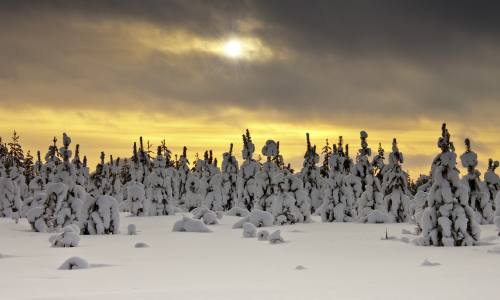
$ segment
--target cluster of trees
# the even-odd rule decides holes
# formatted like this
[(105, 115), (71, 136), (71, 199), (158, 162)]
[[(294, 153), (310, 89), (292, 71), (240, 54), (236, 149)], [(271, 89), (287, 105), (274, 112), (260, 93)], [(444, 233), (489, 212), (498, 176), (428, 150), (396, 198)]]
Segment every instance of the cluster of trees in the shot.
[(500, 180), (495, 171), (499, 164), (491, 159), (483, 180), (477, 168), (478, 161), (469, 139), (465, 140), (466, 151), (459, 157), (466, 172), (461, 178), (456, 165), (456, 153), (445, 123), (437, 145), (442, 152), (432, 161), (430, 176), (421, 175), (415, 183), (411, 181), (407, 172), (403, 170), (404, 157), (394, 137), (387, 161), (381, 143), (373, 158), (366, 131), (360, 131), (360, 147), (352, 157), (341, 135), (335, 144), (326, 143), (321, 152), (323, 159), (321, 164), (316, 145), (312, 145), (308, 133), (302, 169), (296, 174), (280, 153), (279, 141), (267, 140), (260, 153), (266, 161), (254, 160), (255, 147), (248, 129), (243, 135), (242, 162), (240, 166), (233, 152), (233, 145), (223, 154), (220, 168), (210, 149), (202, 157), (196, 156), (191, 165), (188, 159), (188, 148), (184, 147), (181, 155), (173, 155), (163, 140), (154, 154), (149, 143), (144, 147), (142, 138), (133, 145), (131, 157), (123, 159), (101, 154), (100, 161), (93, 172), (89, 171), (86, 158), (80, 159), (79, 144), (72, 153), (70, 136), (63, 134), (63, 146), (59, 148), (55, 137), (42, 161), (40, 151), (35, 162), (29, 152), (25, 155), (16, 132), (9, 143), (0, 142), (0, 216), (16, 218), (26, 217), (35, 231), (53, 231), (71, 224), (78, 224), (82, 234), (96, 234), (117, 233), (119, 225), (119, 212), (124, 211), (136, 216), (169, 215), (202, 207), (214, 211), (225, 211), (229, 214), (243, 216), (252, 211), (264, 211), (273, 215), (275, 224), (291, 224), (310, 221), (312, 214), (320, 215), (323, 222), (366, 222), (371, 223), (414, 222), (423, 236), (418, 241), (423, 245), (474, 245), (479, 239), (479, 224), (495, 223), (495, 197), (500, 194)]

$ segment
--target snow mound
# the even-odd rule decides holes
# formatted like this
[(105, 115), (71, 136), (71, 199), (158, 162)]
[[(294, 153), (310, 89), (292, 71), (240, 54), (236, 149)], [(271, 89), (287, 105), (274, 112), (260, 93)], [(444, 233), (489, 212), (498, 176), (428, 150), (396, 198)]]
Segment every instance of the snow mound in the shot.
[(173, 227), (173, 231), (176, 232), (199, 232), (203, 233), (207, 232), (211, 232), (211, 230), (200, 220), (194, 219), (188, 218), (190, 217), (183, 216), (182, 219), (176, 222)]
[(218, 219), (219, 219), (216, 212), (208, 209), (209, 208), (203, 207), (197, 207), (190, 212), (193, 214), (193, 219), (202, 219), (205, 224), (208, 225), (214, 225), (218, 224)]
[(247, 238), (251, 238), (256, 236), (257, 232), (257, 228), (252, 223), (248, 223), (248, 222), (243, 224), (243, 237)]
[(257, 233), (257, 237), (259, 241), (267, 241), (269, 238), (269, 232), (266, 230), (261, 230)]
[(89, 264), (88, 263), (85, 259), (78, 257), (75, 256), (68, 259), (59, 267), (59, 270), (70, 270), (81, 269), (85, 269), (89, 268)]
[(248, 222), (251, 223), (257, 227), (265, 227), (272, 226), (274, 222), (274, 218), (272, 214), (269, 212), (256, 209), (254, 209), (248, 216), (243, 218), (239, 221), (233, 225), (233, 229), (240, 228), (242, 228), (243, 224)]
[(433, 262), (430, 261), (426, 258), (421, 264), (421, 266), (439, 266), (440, 264), (441, 263)]
[(284, 241), (284, 240), (281, 236), (281, 231), (279, 230), (277, 230), (275, 231), (269, 235), (269, 242), (272, 244), (276, 244), (283, 243)]
[(412, 235), (413, 234), (410, 230), (404, 229), (402, 229), (401, 232), (403, 234)]
[(388, 213), (385, 213), (379, 210), (375, 210), (371, 212), (370, 212), (366, 219), (366, 222), (369, 223), (393, 223), (394, 221)]
[(301, 265), (299, 265), (295, 267), (295, 270), (306, 270), (307, 268)]
[(128, 235), (137, 235), (137, 229), (135, 224), (129, 224), (127, 228)]
[(49, 238), (49, 241), (53, 247), (77, 247), (79, 243), (80, 239), (79, 235), (80, 231), (80, 229), (77, 225), (73, 224), (71, 224), (64, 227), (63, 232), (59, 234), (53, 235)]
[(141, 242), (139, 242), (135, 244), (134, 247), (137, 248), (148, 248), (150, 247), (147, 243)]
[(232, 207), (228, 212), (227, 210), (226, 215), (231, 216), (243, 217), (247, 217), (250, 213), (247, 209), (239, 207)]

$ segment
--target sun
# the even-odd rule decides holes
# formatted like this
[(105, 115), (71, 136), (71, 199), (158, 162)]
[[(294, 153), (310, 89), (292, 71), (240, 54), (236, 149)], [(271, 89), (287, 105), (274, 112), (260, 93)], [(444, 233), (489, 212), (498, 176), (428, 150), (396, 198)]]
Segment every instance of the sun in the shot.
[(232, 39), (225, 43), (223, 50), (225, 55), (228, 57), (235, 59), (241, 57), (242, 53), (242, 46), (240, 42), (241, 41), (235, 40), (237, 39)]

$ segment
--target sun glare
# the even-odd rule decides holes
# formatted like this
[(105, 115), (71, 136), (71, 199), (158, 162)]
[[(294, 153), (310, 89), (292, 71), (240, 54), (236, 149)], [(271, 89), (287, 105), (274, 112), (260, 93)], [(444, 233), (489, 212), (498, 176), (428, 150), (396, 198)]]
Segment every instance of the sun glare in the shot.
[(237, 40), (233, 40), (235, 39), (228, 41), (224, 46), (224, 54), (229, 57), (235, 59), (241, 57), (242, 53), (242, 48), (241, 43)]

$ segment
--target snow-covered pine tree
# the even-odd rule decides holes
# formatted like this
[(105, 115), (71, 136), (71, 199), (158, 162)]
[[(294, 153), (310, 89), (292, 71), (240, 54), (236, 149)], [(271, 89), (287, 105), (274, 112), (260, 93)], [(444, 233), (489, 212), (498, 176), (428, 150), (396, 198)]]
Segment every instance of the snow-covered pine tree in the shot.
[(490, 201), (489, 194), (486, 184), (483, 183), (480, 178), (481, 174), (476, 168), (478, 164), (477, 155), (474, 151), (471, 150), (471, 143), (469, 138), (464, 141), (466, 148), (465, 152), (460, 157), (461, 162), (463, 167), (467, 169), (467, 174), (462, 179), (464, 184), (469, 190), (469, 199), (468, 204), (475, 212), (477, 224), (492, 224), (494, 216), (493, 201)]
[(383, 180), (385, 163), (384, 150), (382, 147), (381, 143), (379, 143), (378, 151), (377, 155), (375, 155), (372, 161), (373, 172), (374, 174), (379, 180), (381, 183)]
[(247, 129), (245, 134), (242, 135), (243, 139), (243, 143), (242, 156), (244, 161), (241, 166), (238, 175), (238, 201), (237, 206), (252, 211), (254, 207), (255, 202), (259, 202), (262, 195), (262, 190), (259, 186), (256, 178), (261, 166), (257, 161), (253, 159), (253, 154), (255, 150), (255, 145), (253, 144), (249, 130)]
[(153, 163), (153, 168), (147, 181), (147, 188), (146, 192), (150, 206), (150, 210), (149, 214), (154, 216), (163, 215), (170, 215), (175, 213), (175, 202), (173, 196), (172, 186), (170, 185), (171, 181), (168, 175), (166, 167), (167, 163), (165, 158), (162, 154), (162, 149), (160, 145), (157, 150), (157, 156)]
[(78, 217), (78, 224), (81, 230), (81, 234), (91, 235), (102, 234), (115, 234), (119, 233), (120, 216), (118, 203), (114, 197), (107, 195), (99, 195), (95, 197), (89, 194), (86, 200), (80, 210)]
[(42, 165), (41, 174), (42, 179), (45, 184), (49, 183), (50, 182), (54, 182), (54, 176), (56, 172), (57, 168), (57, 167), (60, 163), (61, 162), (58, 156), (60, 155), (59, 152), (57, 145), (57, 139), (55, 136), (53, 139), (53, 144), (49, 146), (48, 150), (45, 156), (45, 164)]
[(329, 159), (332, 154), (332, 147), (330, 146), (328, 138), (327, 138), (325, 142), (325, 146), (322, 149), (323, 159), (323, 163), (320, 169), (320, 173), (322, 177), (327, 178), (328, 178), (330, 169), (329, 168)]
[(428, 207), (425, 208), (420, 221), (422, 228), (422, 235), (417, 241), (418, 244), (428, 246), (470, 246), (475, 245), (479, 242), (480, 234), (480, 228), (476, 222), (473, 209), (468, 204), (468, 189), (461, 182), (458, 171), (456, 168), (456, 156), (454, 146), (450, 139), (450, 135), (445, 123), (442, 126), (442, 133), (437, 144), (441, 151), (433, 161), (431, 169), (432, 175), (432, 186), (428, 194), (427, 203)]
[(340, 136), (337, 145), (333, 144), (332, 152), (328, 160), (329, 166), (329, 174), (326, 187), (324, 190), (324, 200), (317, 212), (321, 217), (323, 222), (331, 222), (335, 221), (340, 222), (352, 221), (356, 216), (356, 206), (355, 187), (358, 194), (361, 194), (361, 185), (358, 178), (350, 174), (351, 164), (352, 163), (348, 156), (348, 152), (344, 152), (343, 137)]
[(139, 157), (139, 154), (137, 150), (136, 142), (135, 141), (133, 147), (132, 166), (130, 169), (130, 173), (131, 181), (127, 183), (126, 188), (126, 204), (124, 210), (130, 211), (132, 216), (144, 216), (148, 215), (149, 211), (149, 204), (146, 196), (144, 184), (142, 183), (144, 174), (143, 165)]
[(306, 133), (306, 151), (304, 157), (303, 167), (299, 175), (299, 176), (303, 183), (304, 189), (307, 193), (311, 201), (311, 212), (314, 213), (319, 207), (323, 201), (322, 189), (323, 185), (322, 179), (319, 168), (315, 165), (319, 162), (319, 156), (316, 152), (316, 145), (312, 146), (310, 140), (309, 133)]
[(223, 189), (222, 185), (223, 181), (223, 176), (217, 165), (217, 159), (213, 157), (212, 149), (210, 150), (209, 159), (206, 165), (208, 172), (208, 184), (205, 197), (204, 196), (203, 206), (213, 211), (223, 211), (224, 209)]
[(275, 157), (277, 154), (277, 145), (275, 141), (271, 140), (267, 140), (265, 144), (262, 149), (262, 155), (268, 158), (262, 166), (262, 168), (257, 175), (258, 185), (262, 188), (261, 196), (259, 201), (254, 202), (254, 208), (265, 211), (271, 211), (271, 207), (273, 203), (273, 201), (277, 201), (276, 198), (280, 197), (279, 190), (279, 185), (284, 178), (279, 172), (278, 166), (272, 161), (272, 157)]
[(497, 211), (497, 212), (500, 211), (498, 207), (495, 200), (497, 195), (500, 190), (500, 177), (495, 173), (496, 169), (500, 166), (499, 161), (494, 161), (490, 157), (488, 164), (488, 168), (484, 175), (484, 182), (486, 185), (490, 202), (493, 204), (493, 209)]
[(32, 156), (30, 151), (28, 150), (24, 159), (23, 165), (25, 178), (25, 183), (28, 185), (35, 176), (34, 163), (33, 156)]
[(372, 223), (385, 222), (387, 221), (383, 214), (383, 196), (381, 192), (381, 184), (378, 178), (374, 176), (373, 168), (369, 161), (369, 156), (371, 156), (371, 148), (368, 147), (367, 139), (369, 135), (364, 131), (360, 132), (361, 147), (358, 151), (356, 162), (352, 170), (353, 175), (360, 179), (363, 192), (357, 200), (357, 204), (358, 220), (361, 222), (368, 222)]
[(110, 181), (109, 182), (110, 176), (110, 170), (109, 165), (105, 163), (105, 153), (101, 152), (100, 158), (100, 162), (96, 166), (95, 171), (90, 175), (89, 182), (89, 190), (88, 188), (90, 194), (95, 197), (99, 195), (111, 195), (112, 187)]
[(15, 165), (19, 167), (22, 167), (24, 163), (24, 152), (21, 145), (20, 144), (20, 136), (16, 133), (18, 132), (14, 131), (11, 140), (8, 144), (9, 148), (8, 152), (9, 162), (9, 166)]
[(231, 142), (230, 146), (229, 151), (223, 154), (222, 169), (222, 198), (223, 210), (227, 211), (234, 207), (237, 201), (237, 192), (238, 166), (238, 162), (233, 154), (233, 145)]
[(392, 144), (392, 151), (389, 157), (389, 163), (385, 166), (383, 174), (382, 188), (385, 210), (389, 218), (385, 221), (392, 222), (404, 222), (409, 220), (410, 218), (408, 214), (411, 197), (407, 184), (407, 174), (402, 169), (401, 165), (404, 161), (403, 154), (399, 151), (396, 138), (394, 138)]
[(187, 192), (187, 180), (190, 173), (189, 164), (189, 162), (187, 158), (187, 148), (185, 145), (183, 148), (183, 152), (182, 154), (177, 161), (178, 187), (178, 204), (181, 206), (185, 205), (184, 204), (185, 195)]
[(72, 152), (69, 147), (71, 143), (71, 138), (65, 133), (63, 133), (63, 146), (58, 150), (63, 160), (57, 167), (54, 177), (55, 182), (62, 183), (66, 186), (66, 192), (59, 201), (59, 204), (56, 208), (55, 214), (57, 219), (57, 225), (62, 228), (68, 225), (75, 223), (80, 209), (86, 198), (86, 192), (84, 187), (77, 184), (76, 181), (76, 174), (75, 167), (71, 161)]
[[(17, 218), (19, 215), (22, 208), (23, 204), (22, 200), (20, 196), (20, 192), (19, 188), (16, 183), (6, 176), (4, 173), (3, 176), (0, 176), (0, 217)], [(3, 167), (3, 164), (0, 165)]]

